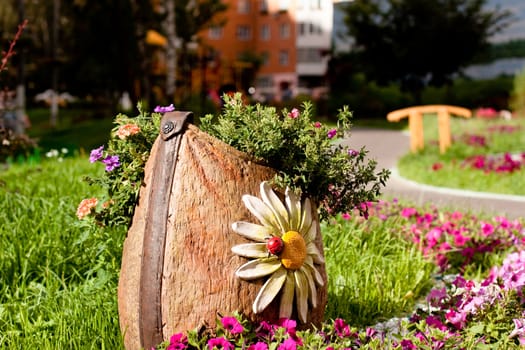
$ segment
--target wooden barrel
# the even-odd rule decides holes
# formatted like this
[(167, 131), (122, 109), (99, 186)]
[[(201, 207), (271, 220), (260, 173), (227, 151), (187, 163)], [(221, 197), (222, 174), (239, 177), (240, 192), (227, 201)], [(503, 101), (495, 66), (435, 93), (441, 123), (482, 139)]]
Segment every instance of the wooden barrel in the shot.
[[(126, 349), (149, 349), (178, 332), (183, 332), (203, 325), (214, 327), (218, 314), (230, 315), (236, 310), (252, 321), (278, 321), (279, 296), (260, 314), (253, 314), (252, 304), (264, 280), (244, 281), (235, 276), (235, 270), (248, 260), (231, 253), (231, 247), (248, 241), (233, 231), (230, 224), (237, 221), (259, 222), (245, 207), (241, 199), (243, 194), (259, 195), (259, 184), (274, 177), (275, 170), (254, 162), (246, 155), (184, 121), (188, 114), (184, 112), (165, 113), (161, 125), (161, 132), (152, 148), (145, 170), (145, 178), (131, 226), (125, 239), (118, 290), (119, 319)], [(307, 325), (319, 325), (322, 321), (327, 298), (326, 287), (318, 289), (318, 306), (310, 310)], [(322, 253), (322, 242), (319, 234), (316, 244)], [(323, 264), (319, 269), (326, 283), (325, 268)]]

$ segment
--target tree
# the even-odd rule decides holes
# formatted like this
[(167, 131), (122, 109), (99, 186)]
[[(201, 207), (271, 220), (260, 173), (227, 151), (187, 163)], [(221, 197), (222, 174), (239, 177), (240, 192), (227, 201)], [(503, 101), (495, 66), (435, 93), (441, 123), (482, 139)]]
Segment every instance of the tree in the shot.
[(498, 10), (489, 11), (484, 9), (486, 0), (355, 0), (345, 8), (346, 14), (345, 21), (349, 34), (354, 40), (355, 44), (352, 57), (355, 68), (366, 74), (368, 78), (382, 84), (398, 82), (404, 90), (409, 91), (414, 95), (416, 103), (420, 102), (421, 91), (427, 84), (439, 86), (450, 82), (453, 75), (461, 71), (481, 51), (488, 48), (488, 38), (509, 24), (510, 12)]

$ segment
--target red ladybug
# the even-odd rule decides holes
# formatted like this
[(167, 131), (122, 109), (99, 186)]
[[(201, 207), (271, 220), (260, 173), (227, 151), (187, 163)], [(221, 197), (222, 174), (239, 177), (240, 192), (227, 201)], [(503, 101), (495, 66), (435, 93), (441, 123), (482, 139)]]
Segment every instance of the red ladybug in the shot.
[(274, 255), (277, 255), (281, 253), (284, 247), (284, 244), (283, 240), (279, 237), (273, 236), (268, 240), (267, 245), (268, 252)]

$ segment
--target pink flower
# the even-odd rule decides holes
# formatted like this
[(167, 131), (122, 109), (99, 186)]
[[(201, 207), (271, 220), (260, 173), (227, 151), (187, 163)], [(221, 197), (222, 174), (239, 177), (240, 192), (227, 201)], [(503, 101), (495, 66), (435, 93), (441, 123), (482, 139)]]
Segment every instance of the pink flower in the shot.
[(220, 320), (224, 328), (228, 330), (233, 335), (242, 333), (244, 330), (243, 326), (240, 323), (235, 317), (224, 317)]
[(348, 149), (348, 154), (350, 157), (354, 157), (358, 155), (359, 153), (359, 152), (353, 149)]
[(80, 203), (77, 209), (76, 214), (78, 218), (78, 219), (82, 220), (83, 218), (91, 213), (92, 209), (96, 207), (98, 203), (98, 202), (97, 198), (92, 197), (94, 198), (83, 199)]
[(140, 132), (140, 129), (138, 125), (134, 124), (124, 124), (126, 125), (121, 125), (117, 131), (116, 134), (121, 140), (125, 139), (130, 136), (134, 135)]
[(341, 215), (342, 219), (345, 220), (349, 220), (351, 219), (351, 215), (347, 212), (346, 212), (342, 214)]
[(443, 165), (442, 163), (437, 162), (432, 165), (432, 169), (433, 171), (437, 171), (441, 169), (442, 169)]
[(315, 128), (321, 128), (322, 124), (319, 122), (315, 122), (314, 125)]
[(209, 350), (218, 349), (232, 350), (235, 348), (234, 347), (226, 338), (222, 337), (217, 337), (219, 338), (212, 338), (208, 340), (208, 346)]
[(440, 319), (434, 316), (428, 316), (425, 320), (428, 326), (439, 329), (443, 331), (447, 330), (447, 327), (442, 323)]
[(170, 337), (170, 343), (166, 349), (167, 350), (182, 350), (187, 348), (187, 337), (182, 333), (178, 333), (173, 335)]
[(514, 324), (515, 326), (514, 330), (510, 333), (509, 338), (518, 337), (520, 345), (525, 345), (525, 319), (521, 318), (519, 319), (513, 319)]
[(487, 237), (494, 233), (494, 226), (489, 223), (481, 221), (481, 227), (483, 236)]
[(292, 119), (294, 119), (298, 118), (298, 117), (300, 113), (298, 109), (294, 108), (288, 113), (288, 117)]
[(255, 344), (253, 344), (248, 347), (248, 350), (268, 350), (268, 345), (266, 343), (262, 342), (258, 342)]
[(432, 306), (437, 307), (441, 305), (442, 301), (447, 298), (448, 294), (447, 296), (446, 288), (445, 287), (441, 289), (432, 289), (427, 296), (426, 299), (430, 304)]
[(470, 238), (468, 237), (463, 236), (462, 234), (458, 232), (455, 236), (454, 239), (454, 244), (459, 247), (463, 246)]
[(466, 314), (462, 312), (457, 312), (451, 309), (445, 314), (447, 321), (451, 323), (456, 329), (461, 329), (465, 326), (466, 320)]
[(408, 339), (403, 339), (400, 343), (401, 349), (404, 350), (415, 350), (417, 349), (416, 345), (414, 345), (412, 341)]
[(329, 130), (327, 134), (327, 137), (330, 139), (334, 138), (337, 134), (337, 129), (334, 128), (334, 129)]
[(350, 328), (344, 321), (343, 319), (339, 318), (337, 318), (334, 322), (334, 329), (338, 337), (348, 337), (350, 334), (351, 336)]
[(296, 350), (297, 348), (297, 344), (292, 338), (288, 338), (282, 343), (281, 343), (277, 349), (278, 350)]
[(417, 215), (417, 210), (414, 208), (407, 207), (402, 209), (401, 216), (405, 217), (406, 218), (411, 218), (409, 217), (413, 216)]

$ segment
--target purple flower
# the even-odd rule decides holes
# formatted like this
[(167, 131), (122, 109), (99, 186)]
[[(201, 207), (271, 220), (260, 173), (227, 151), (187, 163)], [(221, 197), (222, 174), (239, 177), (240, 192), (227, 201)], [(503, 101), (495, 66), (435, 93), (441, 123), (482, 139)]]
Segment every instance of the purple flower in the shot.
[(224, 328), (228, 330), (233, 335), (242, 333), (245, 329), (243, 327), (235, 317), (224, 317), (220, 320)]
[(102, 158), (104, 146), (100, 146), (99, 148), (93, 149), (90, 153), (89, 161), (92, 163), (94, 163)]
[(354, 157), (358, 155), (360, 153), (356, 150), (352, 149), (348, 149), (348, 155), (352, 157)]
[(173, 104), (168, 105), (170, 106), (156, 106), (154, 110), (154, 112), (159, 113), (163, 113), (170, 112), (175, 110), (175, 108)]
[(518, 337), (520, 344), (521, 345), (525, 345), (525, 319), (521, 318), (522, 319), (513, 319), (514, 325), (515, 325), (515, 329), (510, 333), (509, 338)]
[(120, 156), (117, 155), (113, 156), (108, 156), (101, 161), (106, 165), (105, 170), (109, 172), (120, 166), (119, 157)]
[(334, 128), (334, 129), (329, 130), (327, 134), (327, 137), (330, 139), (334, 138), (337, 134), (337, 129)]
[(213, 350), (215, 348), (219, 349), (232, 350), (234, 349), (234, 347), (228, 340), (223, 337), (218, 337), (220, 338), (212, 338), (208, 340), (208, 346), (209, 350)]

